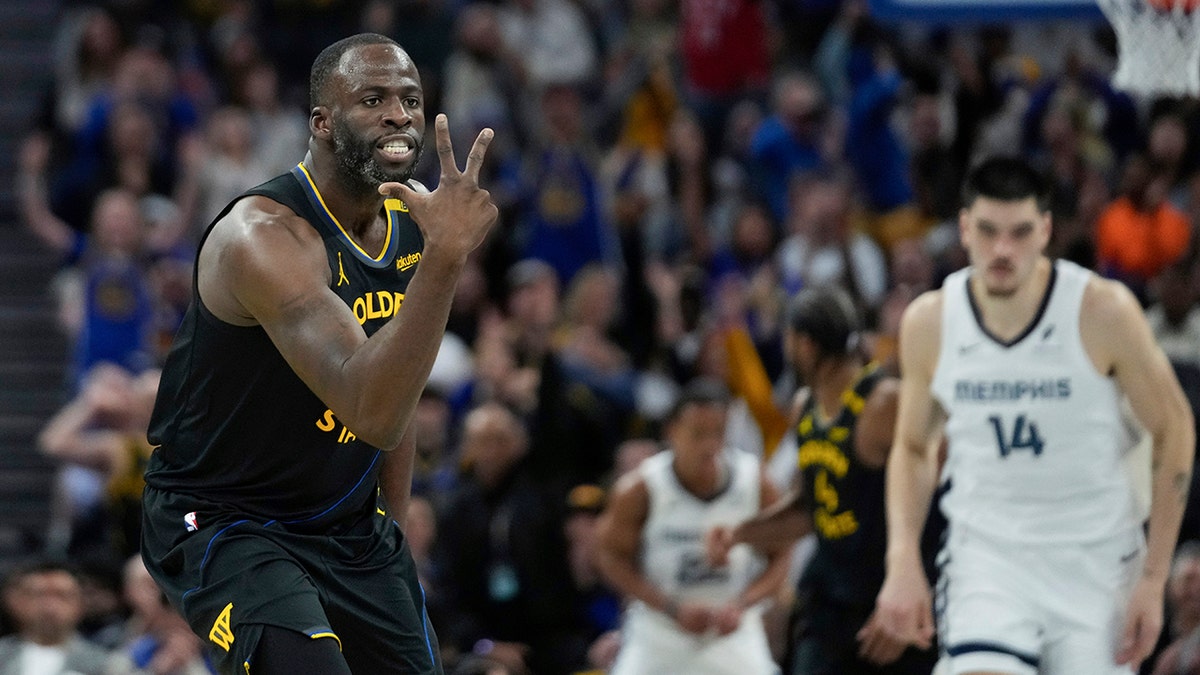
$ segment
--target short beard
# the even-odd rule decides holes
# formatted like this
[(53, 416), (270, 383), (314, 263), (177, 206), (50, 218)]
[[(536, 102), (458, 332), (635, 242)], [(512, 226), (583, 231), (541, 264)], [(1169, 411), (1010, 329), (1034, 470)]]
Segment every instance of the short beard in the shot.
[(411, 178), (420, 159), (424, 144), (418, 143), (414, 150), (413, 161), (404, 169), (394, 172), (390, 172), (380, 165), (373, 154), (375, 147), (371, 141), (355, 137), (345, 124), (335, 124), (332, 135), (333, 147), (339, 181), (352, 191), (361, 194), (374, 194), (380, 184), (388, 182), (406, 182)]

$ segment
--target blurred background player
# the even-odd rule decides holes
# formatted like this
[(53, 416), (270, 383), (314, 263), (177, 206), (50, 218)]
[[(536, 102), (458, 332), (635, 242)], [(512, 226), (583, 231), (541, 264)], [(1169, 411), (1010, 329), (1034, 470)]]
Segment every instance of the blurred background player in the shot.
[(710, 566), (705, 556), (704, 535), (711, 526), (739, 522), (775, 500), (777, 491), (762, 477), (756, 457), (724, 445), (729, 395), (720, 383), (704, 379), (693, 381), (683, 390), (666, 427), (668, 450), (647, 458), (618, 482), (600, 525), (600, 569), (614, 587), (631, 599), (622, 629), (622, 645), (611, 673), (618, 675), (676, 672), (701, 673), (777, 673), (762, 624), (761, 603), (777, 593), (787, 572), (787, 556), (778, 552), (764, 561), (746, 546), (733, 550), (722, 565)]
[(786, 672), (798, 675), (848, 675), (875, 673), (928, 675), (937, 659), (928, 642), (911, 646), (882, 632), (873, 617), (874, 599), (882, 583), (885, 547), (884, 468), (892, 442), (899, 381), (862, 356), (860, 314), (847, 292), (833, 286), (802, 289), (789, 303), (785, 350), (803, 387), (795, 396), (791, 420), (796, 437), (799, 484), (778, 504), (731, 528), (718, 528), (710, 534), (710, 557), (721, 560), (732, 545), (747, 543), (767, 552), (784, 550), (803, 534), (814, 531), (818, 544), (800, 579), (789, 649), (784, 660)]

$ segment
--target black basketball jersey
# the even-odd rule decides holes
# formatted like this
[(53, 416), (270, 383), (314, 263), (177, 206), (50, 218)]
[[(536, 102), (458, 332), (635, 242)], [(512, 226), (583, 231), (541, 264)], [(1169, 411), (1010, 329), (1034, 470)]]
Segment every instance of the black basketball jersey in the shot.
[[(382, 451), (362, 441), (300, 380), (261, 327), (234, 326), (218, 319), (204, 306), (193, 274), (193, 299), (167, 358), (149, 431), (150, 442), (158, 446), (149, 462), (145, 480), (150, 487), (198, 498), (241, 513), (294, 525), (323, 527), (347, 515), (373, 513)], [(239, 196), (262, 195), (288, 207), (322, 233), (331, 272), (331, 289), (349, 306), (368, 336), (374, 333), (397, 312), (422, 253), (423, 239), (402, 202), (390, 198), (386, 203), (388, 230), (381, 255), (371, 257), (353, 241), (327, 207), (303, 163), (290, 171)], [(213, 220), (213, 225), (232, 209), (236, 198)], [(392, 376), (409, 377), (403, 371)]]
[(873, 388), (885, 375), (872, 363), (865, 367), (854, 384), (843, 393), (841, 412), (824, 426), (817, 419), (815, 397), (810, 397), (802, 410), (796, 429), (798, 444), (798, 464), (819, 545), (800, 582), (815, 596), (831, 601), (852, 604), (873, 603), (883, 580), (886, 539), (886, 524), (884, 512), (884, 469), (865, 466), (859, 461), (854, 450), (856, 422)]

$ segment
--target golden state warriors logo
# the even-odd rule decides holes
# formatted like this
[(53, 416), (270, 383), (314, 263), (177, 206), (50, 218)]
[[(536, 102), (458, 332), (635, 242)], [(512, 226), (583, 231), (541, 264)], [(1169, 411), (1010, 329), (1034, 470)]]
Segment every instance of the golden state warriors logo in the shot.
[(232, 602), (226, 605), (214, 623), (209, 634), (209, 639), (227, 652), (235, 639), (231, 629), (230, 617), (233, 604)]

